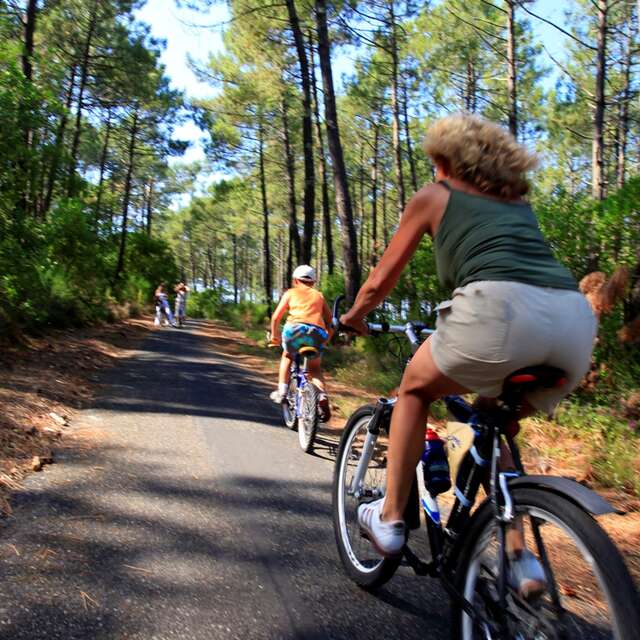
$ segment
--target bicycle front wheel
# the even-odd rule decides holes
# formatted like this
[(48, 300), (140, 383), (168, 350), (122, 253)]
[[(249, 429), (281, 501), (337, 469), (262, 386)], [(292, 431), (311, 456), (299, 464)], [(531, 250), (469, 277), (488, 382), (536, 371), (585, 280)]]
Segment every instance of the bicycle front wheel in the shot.
[(319, 423), (318, 406), (317, 407), (319, 391), (312, 383), (307, 383), (302, 390), (301, 397), (300, 415), (298, 419), (298, 435), (300, 447), (308, 454), (312, 451)]
[(368, 540), (362, 537), (357, 519), (357, 508), (361, 502), (373, 500), (384, 496), (386, 487), (386, 453), (387, 449), (386, 436), (378, 435), (371, 452), (359, 486), (355, 486), (354, 478), (364, 451), (368, 432), (368, 426), (375, 408), (369, 405), (360, 408), (350, 418), (343, 432), (336, 460), (333, 485), (333, 520), (335, 537), (342, 563), (349, 577), (360, 586), (372, 590), (386, 583), (394, 574), (400, 563), (400, 558), (385, 558), (378, 554)]
[[(636, 589), (620, 553), (596, 521), (571, 501), (556, 494), (538, 489), (523, 488), (510, 491), (518, 514), (521, 519), (526, 548), (534, 554), (544, 569), (546, 588), (534, 598), (525, 599), (518, 592), (510, 567), (508, 553), (506, 564), (506, 610), (501, 608), (498, 595), (498, 572), (500, 549), (497, 523), (492, 505), (487, 501), (481, 506), (463, 543), (456, 573), (459, 589), (482, 617), (502, 632), (502, 636), (522, 640), (631, 640), (638, 637), (640, 622)], [(454, 629), (461, 640), (483, 640), (487, 637), (486, 630), (476, 623), (458, 607), (454, 607)]]
[(297, 385), (297, 378), (292, 371), (286, 395), (282, 403), (282, 414), (284, 423), (290, 430), (295, 430), (297, 426), (296, 405), (296, 399), (298, 386)]

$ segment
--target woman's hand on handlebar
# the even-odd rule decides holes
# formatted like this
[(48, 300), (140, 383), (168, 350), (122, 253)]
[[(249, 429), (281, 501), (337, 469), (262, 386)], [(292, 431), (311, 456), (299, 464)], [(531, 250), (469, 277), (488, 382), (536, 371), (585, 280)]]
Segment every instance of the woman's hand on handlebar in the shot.
[(346, 313), (340, 316), (340, 321), (341, 325), (350, 329), (358, 335), (366, 335), (370, 332), (367, 324), (362, 317), (359, 317), (349, 311)]

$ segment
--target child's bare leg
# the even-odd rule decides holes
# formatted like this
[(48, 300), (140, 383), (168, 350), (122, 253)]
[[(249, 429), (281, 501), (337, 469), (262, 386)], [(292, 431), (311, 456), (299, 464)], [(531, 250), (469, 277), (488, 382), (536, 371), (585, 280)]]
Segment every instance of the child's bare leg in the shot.
[(291, 362), (291, 358), (286, 351), (283, 351), (281, 358), (279, 369), (279, 377), (278, 379), (279, 385), (288, 385), (290, 374)]
[(287, 395), (288, 385), (290, 374), (290, 368), (291, 360), (286, 351), (283, 351), (280, 362), (278, 381), (278, 389), (270, 394), (270, 397), (274, 402), (279, 403), (283, 402)]

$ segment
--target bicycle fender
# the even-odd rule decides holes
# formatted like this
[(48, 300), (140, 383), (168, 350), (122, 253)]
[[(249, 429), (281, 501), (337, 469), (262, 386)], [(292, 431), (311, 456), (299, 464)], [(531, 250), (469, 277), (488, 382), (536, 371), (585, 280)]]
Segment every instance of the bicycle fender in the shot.
[(566, 498), (587, 512), (595, 516), (613, 513), (622, 513), (595, 492), (573, 480), (565, 477), (538, 475), (525, 475), (511, 479), (507, 485), (511, 488), (543, 488)]

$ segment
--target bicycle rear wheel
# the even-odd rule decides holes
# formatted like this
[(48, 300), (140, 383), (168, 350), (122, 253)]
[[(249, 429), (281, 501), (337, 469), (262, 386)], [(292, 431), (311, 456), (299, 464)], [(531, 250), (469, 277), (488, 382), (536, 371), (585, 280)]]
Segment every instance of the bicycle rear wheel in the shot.
[(375, 408), (369, 405), (360, 408), (350, 418), (343, 432), (336, 460), (333, 485), (333, 520), (335, 537), (342, 563), (349, 577), (361, 587), (372, 590), (386, 583), (394, 574), (400, 563), (400, 558), (385, 558), (378, 554), (368, 540), (362, 537), (357, 520), (357, 508), (362, 501), (383, 497), (386, 487), (386, 439), (381, 436), (377, 440), (361, 485), (357, 490), (357, 496), (352, 485), (353, 477), (360, 461), (367, 436), (369, 423)]
[[(569, 500), (544, 490), (522, 488), (511, 491), (517, 514), (522, 517), (526, 546), (547, 569), (547, 588), (539, 597), (525, 601), (507, 581), (506, 611), (500, 607), (497, 588), (500, 547), (498, 540), (498, 524), (491, 504), (487, 501), (480, 507), (462, 546), (456, 575), (459, 589), (481, 614), (503, 631), (505, 637), (521, 640), (633, 640), (640, 632), (637, 592), (619, 551), (594, 519)], [(454, 607), (454, 628), (459, 639), (466, 640), (486, 639), (486, 632), (458, 607)]]
[(298, 435), (300, 447), (308, 454), (312, 451), (319, 423), (318, 406), (318, 400), (319, 390), (311, 383), (307, 383), (302, 390), (300, 413), (298, 420)]

